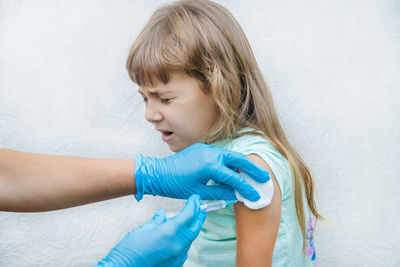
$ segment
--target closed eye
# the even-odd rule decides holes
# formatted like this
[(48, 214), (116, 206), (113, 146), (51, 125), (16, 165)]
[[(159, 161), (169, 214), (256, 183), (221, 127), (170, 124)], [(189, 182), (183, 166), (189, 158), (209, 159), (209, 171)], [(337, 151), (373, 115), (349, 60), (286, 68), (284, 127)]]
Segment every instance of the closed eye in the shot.
[(147, 102), (148, 100), (146, 96), (140, 91), (140, 90), (139, 88), (138, 92), (142, 97), (144, 102)]
[(169, 98), (161, 98), (161, 102), (164, 103), (169, 103), (171, 99)]

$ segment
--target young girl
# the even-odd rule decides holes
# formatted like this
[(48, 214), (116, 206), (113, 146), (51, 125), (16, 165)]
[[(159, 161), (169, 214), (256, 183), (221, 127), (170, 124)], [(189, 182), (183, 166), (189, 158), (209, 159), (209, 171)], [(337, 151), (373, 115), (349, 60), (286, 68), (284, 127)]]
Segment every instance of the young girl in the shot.
[(139, 91), (144, 99), (146, 107), (146, 118), (162, 135), (162, 140), (166, 142), (172, 151), (177, 152), (196, 142), (205, 142), (243, 153), (270, 173), (274, 188), (274, 193), (270, 204), (262, 209), (256, 210), (249, 209), (242, 202), (218, 211), (209, 212), (200, 234), (193, 244), (185, 266), (287, 266), (310, 266), (315, 258), (311, 213), (317, 219), (321, 218), (316, 208), (313, 196), (313, 181), (308, 167), (287, 140), (277, 117), (270, 92), (255, 59), (247, 39), (240, 26), (228, 10), (216, 3), (206, 0), (183, 0), (160, 8), (152, 16), (132, 46), (127, 63), (127, 69), (132, 80), (139, 85)]

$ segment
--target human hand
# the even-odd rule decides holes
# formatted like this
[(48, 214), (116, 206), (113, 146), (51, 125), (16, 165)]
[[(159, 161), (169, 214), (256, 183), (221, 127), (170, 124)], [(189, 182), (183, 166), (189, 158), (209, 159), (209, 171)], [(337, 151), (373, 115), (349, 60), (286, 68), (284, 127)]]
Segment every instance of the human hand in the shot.
[(185, 206), (177, 216), (167, 220), (163, 209), (158, 209), (154, 216), (153, 220), (133, 230), (127, 234), (122, 239), (97, 266), (133, 266), (137, 267), (150, 266), (182, 266), (187, 257), (187, 253), (193, 240), (196, 238), (199, 233), (206, 216), (205, 212), (200, 210), (200, 198), (197, 194), (190, 197)]
[[(267, 182), (270, 178), (268, 172), (254, 164), (245, 156), (239, 153), (216, 147), (200, 143), (196, 143), (173, 155), (163, 158), (153, 158), (140, 155), (136, 156), (135, 161), (135, 176), (137, 193), (135, 196), (138, 201), (142, 200), (143, 194), (150, 194), (180, 199), (187, 198), (193, 194), (199, 194), (202, 199), (219, 199), (232, 200), (236, 199), (234, 189), (238, 191), (241, 195), (252, 201), (257, 201), (260, 197), (258, 193), (243, 178), (240, 174), (236, 172), (238, 168), (246, 172), (256, 181), (261, 182)], [(221, 185), (206, 185), (210, 179)]]

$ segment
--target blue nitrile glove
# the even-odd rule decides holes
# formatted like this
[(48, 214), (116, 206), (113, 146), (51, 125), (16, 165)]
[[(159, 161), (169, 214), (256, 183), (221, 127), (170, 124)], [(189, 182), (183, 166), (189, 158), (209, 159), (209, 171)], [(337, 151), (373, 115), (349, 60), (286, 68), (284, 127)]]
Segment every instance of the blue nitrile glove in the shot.
[(152, 221), (137, 228), (128, 233), (124, 237), (97, 266), (132, 266), (136, 267), (153, 266), (166, 266), (170, 267), (177, 266), (182, 266), (187, 257), (187, 253), (193, 240), (196, 238), (199, 233), (206, 216), (205, 212), (200, 210), (200, 198), (197, 194), (190, 197), (185, 206), (179, 214), (171, 219), (167, 220), (163, 209), (159, 209), (155, 214)]
[[(255, 180), (259, 182), (265, 182), (269, 180), (269, 173), (253, 163), (245, 156), (239, 153), (216, 147), (200, 143), (196, 143), (173, 155), (163, 158), (155, 158), (139, 155), (135, 157), (135, 176), (137, 192), (135, 196), (138, 201), (142, 200), (143, 194), (149, 194), (181, 199), (186, 198), (193, 194), (199, 194), (202, 199), (219, 199), (232, 200), (236, 199), (233, 188), (237, 190), (241, 195), (252, 201), (256, 201), (260, 198), (259, 194), (249, 185), (246, 182), (240, 174), (236, 172), (238, 168), (246, 172)], [(221, 185), (206, 186), (207, 182), (211, 179)]]

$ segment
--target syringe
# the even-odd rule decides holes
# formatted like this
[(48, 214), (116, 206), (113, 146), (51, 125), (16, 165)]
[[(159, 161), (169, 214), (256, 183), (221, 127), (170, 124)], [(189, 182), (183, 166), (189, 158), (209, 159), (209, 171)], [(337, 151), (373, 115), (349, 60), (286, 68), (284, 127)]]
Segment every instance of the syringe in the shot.
[[(207, 212), (225, 208), (227, 206), (233, 204), (237, 202), (237, 200), (227, 200), (229, 201), (221, 200), (217, 200), (215, 201), (210, 201), (200, 205), (200, 210)], [(167, 219), (171, 218), (179, 214), (175, 212), (172, 213), (167, 213), (166, 215)]]
[(214, 201), (207, 202), (204, 204), (200, 205), (200, 209), (207, 212), (216, 210), (225, 208), (227, 206), (233, 204), (237, 202), (237, 200), (227, 200), (229, 201), (221, 200), (218, 200)]

